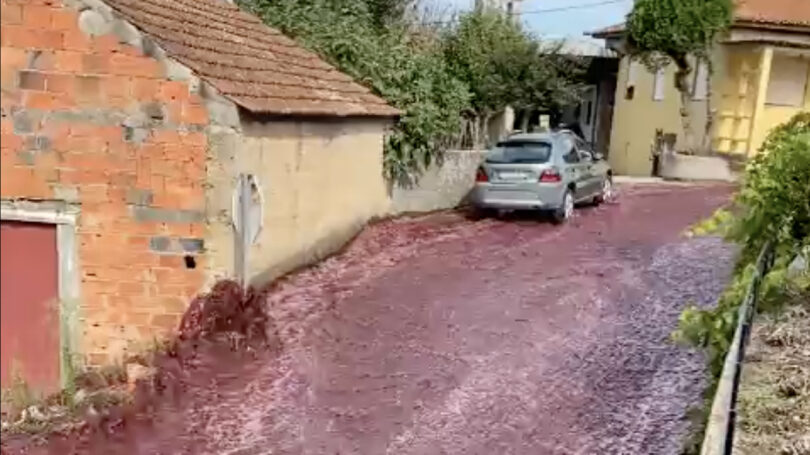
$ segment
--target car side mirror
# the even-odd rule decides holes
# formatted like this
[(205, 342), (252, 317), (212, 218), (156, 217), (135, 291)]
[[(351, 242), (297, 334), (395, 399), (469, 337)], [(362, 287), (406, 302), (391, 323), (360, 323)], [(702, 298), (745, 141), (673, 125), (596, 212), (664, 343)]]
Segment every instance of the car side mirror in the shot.
[(600, 153), (594, 153), (593, 155), (593, 159), (596, 161), (600, 161), (604, 159), (604, 156)]

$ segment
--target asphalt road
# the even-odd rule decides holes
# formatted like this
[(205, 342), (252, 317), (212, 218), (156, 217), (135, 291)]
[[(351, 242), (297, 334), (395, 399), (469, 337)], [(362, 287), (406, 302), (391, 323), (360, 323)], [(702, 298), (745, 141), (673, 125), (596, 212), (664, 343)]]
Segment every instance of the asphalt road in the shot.
[[(677, 454), (687, 431), (686, 410), (699, 402), (705, 378), (702, 355), (668, 341), (681, 310), (689, 301), (708, 306), (717, 298), (730, 275), (734, 249), (717, 238), (684, 238), (683, 229), (728, 201), (730, 190), (727, 186), (650, 186), (624, 187), (618, 203), (582, 209), (569, 225), (557, 226), (525, 216), (472, 222), (455, 213), (386, 221), (368, 228), (344, 253), (283, 280), (267, 301), (283, 348), (216, 373), (192, 372), (196, 385), (158, 409), (147, 423), (129, 424), (115, 437), (72, 448), (77, 453), (206, 454)], [(65, 445), (51, 451), (69, 452)]]

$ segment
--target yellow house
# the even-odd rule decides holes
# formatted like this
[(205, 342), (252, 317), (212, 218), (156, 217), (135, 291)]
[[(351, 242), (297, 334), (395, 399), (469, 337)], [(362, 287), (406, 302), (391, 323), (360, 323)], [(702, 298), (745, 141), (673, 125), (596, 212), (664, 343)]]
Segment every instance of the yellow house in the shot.
[[(706, 67), (698, 65), (692, 76), (691, 100), (688, 107), (696, 139), (703, 139), (707, 117), (707, 97), (711, 94), (715, 122), (711, 134), (712, 151), (729, 158), (747, 158), (759, 150), (769, 131), (801, 111), (810, 110), (810, 0), (737, 0), (733, 26), (713, 50), (714, 73), (710, 85), (706, 79)], [(652, 153), (657, 131), (677, 135), (678, 144), (683, 144), (683, 129), (680, 116), (681, 98), (674, 85), (674, 65), (652, 72), (643, 64), (625, 55), (620, 63), (609, 154), (609, 160), (617, 173), (644, 176), (654, 174)], [(593, 37), (605, 39), (608, 46), (620, 50), (624, 29), (621, 24), (592, 33)]]

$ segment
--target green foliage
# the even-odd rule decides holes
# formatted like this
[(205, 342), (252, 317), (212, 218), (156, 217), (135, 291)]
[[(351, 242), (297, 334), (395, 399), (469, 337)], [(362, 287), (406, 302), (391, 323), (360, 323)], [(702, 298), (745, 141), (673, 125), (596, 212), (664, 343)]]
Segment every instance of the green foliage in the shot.
[(722, 208), (715, 211), (711, 216), (696, 223), (689, 228), (688, 232), (690, 235), (697, 236), (718, 235), (725, 236), (728, 234), (730, 227), (734, 220), (733, 214), (727, 208)]
[(442, 151), (457, 140), (464, 118), (477, 117), (497, 112), (510, 103), (519, 108), (540, 107), (554, 108), (577, 98), (576, 86), (571, 82), (576, 65), (549, 51), (541, 52), (539, 43), (502, 15), (490, 13), (473, 13), (463, 16), (458, 27), (441, 30), (413, 23), (417, 2), (409, 0), (241, 0), (241, 4), (321, 56), (403, 112), (388, 138), (385, 149), (385, 172), (388, 180), (407, 185), (427, 166), (441, 157)]
[(691, 152), (709, 152), (711, 147), (710, 140), (714, 116), (710, 90), (706, 99), (706, 120), (701, 144), (697, 143), (692, 126), (690, 100), (692, 61), (699, 61), (706, 64), (708, 82), (710, 82), (713, 71), (713, 62), (709, 55), (717, 36), (731, 25), (733, 16), (733, 0), (636, 0), (627, 21), (627, 46), (630, 53), (641, 60), (653, 71), (664, 67), (672, 61), (676, 66), (674, 85), (680, 94), (681, 102), (680, 113), (684, 135), (685, 149)]
[(510, 102), (505, 98), (509, 91), (508, 62), (509, 54), (515, 54), (524, 57), (530, 52), (530, 42), (518, 26), (506, 17), (494, 12), (486, 11), (467, 14), (461, 17), (458, 27), (449, 30), (444, 38), (444, 50), (446, 57), (455, 75), (468, 84), (473, 95), (472, 106), (479, 113), (499, 111)]
[[(676, 341), (704, 348), (707, 354), (710, 376), (709, 385), (704, 392), (702, 407), (696, 407), (690, 411), (691, 430), (682, 453), (686, 455), (699, 455), (703, 439), (703, 431), (707, 422), (726, 354), (737, 323), (737, 312), (751, 278), (753, 267), (746, 267), (743, 271), (737, 274), (715, 308), (710, 310), (702, 310), (692, 305), (681, 314), (679, 328), (673, 335)], [(810, 302), (810, 273), (790, 278), (787, 273), (788, 260), (780, 258), (761, 284), (758, 312), (779, 313), (786, 305)]]
[(797, 114), (790, 122), (777, 128), (770, 134), (761, 151), (748, 165), (743, 186), (735, 201), (740, 212), (730, 229), (729, 237), (743, 246), (741, 264), (751, 263), (766, 240), (774, 240), (778, 255), (794, 255), (800, 248), (810, 245), (810, 112)]
[(690, 306), (681, 314), (678, 329), (673, 335), (676, 340), (688, 343), (706, 349), (712, 379), (716, 380), (722, 370), (724, 360), (737, 325), (738, 311), (752, 278), (759, 252), (767, 240), (775, 243), (775, 260), (772, 269), (762, 280), (759, 291), (758, 311), (778, 311), (788, 302), (810, 300), (810, 274), (796, 277), (789, 277), (788, 267), (795, 255), (810, 245), (810, 113), (802, 113), (770, 134), (761, 152), (748, 166), (743, 186), (735, 199), (733, 211), (721, 210), (708, 220), (694, 227), (692, 233), (722, 233), (742, 247), (742, 252), (731, 284), (714, 308), (706, 309)]
[(688, 55), (699, 57), (706, 57), (717, 35), (729, 27), (732, 21), (733, 5), (731, 0), (636, 0), (634, 7), (628, 18), (627, 25), (628, 39), (634, 53), (645, 55), (663, 55), (677, 61)]
[(416, 41), (400, 21), (405, 9), (385, 9), (396, 3), (371, 0), (244, 0), (243, 4), (255, 12), (269, 24), (280, 29), (323, 57), (332, 64), (371, 89), (403, 112), (386, 145), (385, 165), (386, 175), (390, 180), (407, 183), (427, 165), (439, 158), (443, 145), (453, 137), (460, 128), (462, 111), (469, 105), (469, 92), (464, 83), (452, 76), (443, 58), (440, 45), (423, 40)]
[(714, 308), (704, 309), (691, 305), (682, 312), (679, 319), (679, 327), (673, 336), (676, 341), (688, 343), (703, 348), (707, 351), (711, 375), (716, 378), (722, 369), (724, 357), (729, 347), (737, 322), (737, 309), (744, 298), (753, 274), (754, 266), (749, 266), (733, 278), (732, 283), (723, 294)]
[(473, 12), (462, 16), (457, 27), (447, 30), (443, 38), (445, 57), (457, 77), (468, 84), (472, 93), (472, 106), (476, 114), (483, 115), (500, 111), (508, 105), (519, 109), (556, 108), (575, 101), (578, 96), (578, 85), (574, 82), (583, 70), (577, 62), (559, 55), (557, 47), (544, 47), (511, 19), (494, 11), (484, 10)]
[(401, 23), (405, 20), (406, 12), (415, 10), (415, 1), (411, 0), (365, 0), (364, 2), (371, 16), (373, 25), (379, 29), (392, 25), (396, 25)]

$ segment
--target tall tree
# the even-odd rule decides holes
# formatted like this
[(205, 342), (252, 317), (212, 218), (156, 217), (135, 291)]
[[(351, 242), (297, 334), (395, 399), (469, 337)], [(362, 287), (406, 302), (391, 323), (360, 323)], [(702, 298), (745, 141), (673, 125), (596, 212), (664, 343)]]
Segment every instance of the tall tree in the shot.
[(444, 38), (445, 57), (456, 76), (470, 87), (472, 94), (472, 113), (476, 126), (476, 144), (481, 145), (490, 117), (504, 110), (508, 106), (526, 110), (541, 108), (553, 109), (577, 99), (575, 66), (558, 54), (558, 48), (544, 47), (514, 21), (504, 15), (492, 10), (479, 10), (462, 16), (457, 26), (447, 31)]
[(713, 121), (713, 113), (711, 105), (711, 79), (713, 72), (711, 52), (718, 36), (730, 26), (733, 16), (733, 0), (636, 0), (627, 22), (627, 30), (628, 46), (631, 54), (639, 57), (652, 68), (658, 68), (672, 61), (676, 66), (675, 85), (681, 96), (681, 116), (688, 147), (694, 151), (699, 148), (694, 141), (689, 109), (690, 97), (690, 88), (689, 77), (693, 70), (692, 61), (703, 62), (707, 65), (707, 84), (709, 93), (707, 101), (707, 123), (702, 148), (708, 148)]
[(392, 25), (401, 23), (406, 19), (406, 15), (415, 8), (416, 0), (364, 0), (372, 19), (374, 27), (383, 28)]

